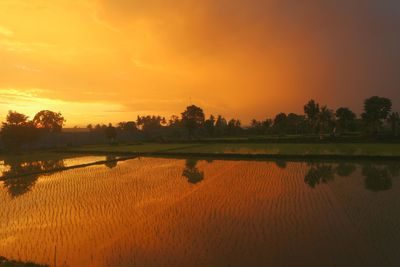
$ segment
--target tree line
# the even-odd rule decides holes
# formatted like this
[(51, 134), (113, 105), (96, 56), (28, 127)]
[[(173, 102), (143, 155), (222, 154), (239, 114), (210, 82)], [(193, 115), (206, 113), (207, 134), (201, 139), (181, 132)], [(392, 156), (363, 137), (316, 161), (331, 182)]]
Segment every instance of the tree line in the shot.
[(9, 150), (17, 150), (24, 146), (36, 142), (44, 133), (54, 133), (61, 132), (62, 128), (66, 121), (61, 113), (47, 110), (42, 110), (36, 114), (32, 120), (29, 120), (29, 117), (21, 113), (14, 111), (9, 111), (6, 118), (6, 121), (2, 123), (0, 135), (4, 147)]
[[(262, 120), (253, 119), (248, 127), (244, 127), (239, 119), (227, 119), (220, 115), (216, 116), (212, 115), (206, 118), (203, 109), (195, 105), (188, 106), (180, 115), (174, 115), (168, 120), (164, 117), (155, 115), (139, 116), (133, 121), (121, 122), (116, 125), (108, 124), (87, 125), (89, 132), (101, 132), (111, 142), (116, 142), (119, 133), (130, 134), (135, 137), (145, 140), (185, 140), (239, 136), (278, 135), (278, 136), (291, 135), (303, 136), (308, 135), (316, 136), (320, 138), (358, 132), (373, 135), (379, 135), (389, 130), (392, 136), (399, 136), (400, 118), (399, 113), (392, 110), (392, 101), (388, 98), (373, 96), (364, 101), (363, 113), (359, 117), (350, 109), (346, 107), (341, 107), (336, 110), (332, 110), (325, 105), (321, 105), (314, 100), (310, 100), (303, 106), (304, 114), (287, 113), (279, 113), (275, 117)], [(61, 132), (62, 128), (66, 121), (60, 112), (44, 110), (37, 113), (31, 121), (27, 115), (10, 110), (2, 125), (0, 135), (3, 145), (8, 149), (18, 149), (25, 145), (35, 142), (39, 137), (46, 133), (54, 133)]]
[(314, 100), (309, 101), (303, 106), (304, 114), (280, 113), (273, 118), (262, 120), (253, 119), (248, 127), (243, 127), (241, 121), (237, 119), (228, 120), (220, 115), (216, 116), (210, 115), (207, 119), (202, 108), (194, 105), (188, 106), (180, 116), (174, 115), (168, 120), (164, 117), (158, 116), (138, 116), (135, 121), (121, 122), (115, 127), (111, 125), (98, 124), (94, 126), (90, 124), (86, 127), (91, 131), (105, 131), (108, 138), (115, 140), (119, 131), (142, 133), (146, 138), (167, 137), (178, 139), (186, 139), (214, 137), (222, 137), (252, 135), (312, 135), (321, 137), (334, 136), (357, 132), (372, 135), (381, 135), (388, 128), (392, 136), (398, 136), (400, 125), (400, 117), (398, 112), (392, 111), (392, 101), (387, 98), (374, 96), (365, 100), (362, 114), (358, 117), (349, 107), (341, 107), (335, 110), (331, 109), (325, 105), (321, 105)]

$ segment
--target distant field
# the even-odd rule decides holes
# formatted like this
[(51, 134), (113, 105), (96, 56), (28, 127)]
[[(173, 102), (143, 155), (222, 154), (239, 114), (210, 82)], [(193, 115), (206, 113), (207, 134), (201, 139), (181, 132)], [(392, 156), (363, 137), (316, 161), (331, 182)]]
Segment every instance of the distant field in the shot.
[(127, 145), (109, 146), (111, 145), (92, 146), (87, 146), (79, 148), (74, 148), (73, 151), (92, 153), (93, 152), (116, 153), (120, 152), (125, 153), (143, 153), (162, 152), (166, 153), (170, 152), (187, 154), (196, 153), (253, 154), (288, 155), (354, 155), (383, 156), (400, 156), (400, 144), (361, 144), (359, 143), (351, 144), (268, 144), (246, 143), (218, 144), (158, 144), (155, 143), (151, 144)]
[(125, 145), (100, 145), (86, 146), (74, 148), (70, 149), (73, 151), (82, 152), (102, 152), (106, 153), (109, 152), (113, 153), (120, 152), (124, 153), (126, 152), (139, 153), (156, 152), (174, 150), (192, 148), (199, 145), (193, 144), (172, 144), (150, 143), (143, 143), (145, 144)]
[(180, 149), (174, 150), (174, 152), (193, 153), (224, 153), (247, 154), (266, 154), (311, 155), (367, 155), (390, 156), (400, 156), (400, 144), (256, 144), (250, 143), (252, 144), (213, 144)]

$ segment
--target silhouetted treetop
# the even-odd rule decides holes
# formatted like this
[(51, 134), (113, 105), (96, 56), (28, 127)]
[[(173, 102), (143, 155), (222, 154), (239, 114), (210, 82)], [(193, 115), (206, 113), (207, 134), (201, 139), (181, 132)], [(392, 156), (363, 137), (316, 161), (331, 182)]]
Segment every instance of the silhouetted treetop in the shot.
[(111, 122), (107, 128), (105, 128), (105, 134), (106, 138), (111, 142), (109, 143), (114, 143), (116, 141), (117, 133), (116, 128), (112, 126)]
[(37, 139), (38, 135), (37, 130), (32, 122), (28, 120), (28, 116), (14, 111), (9, 111), (9, 112), (6, 118), (6, 122), (2, 123), (1, 133), (0, 134), (4, 145), (7, 149), (12, 150), (19, 150), (23, 146), (31, 143)]
[(399, 135), (398, 134), (398, 129), (400, 125), (400, 116), (398, 112), (392, 112), (388, 117), (388, 119), (387, 119), (390, 125), (392, 130), (392, 134), (395, 136)]
[(57, 113), (52, 111), (47, 110), (43, 110), (39, 112), (38, 112), (33, 119), (33, 123), (37, 129), (43, 129), (49, 132), (59, 132), (61, 131), (63, 126), (66, 121), (60, 112)]
[(122, 122), (118, 123), (118, 129), (122, 130), (123, 131), (131, 131), (129, 132), (135, 131), (137, 130), (137, 126), (136, 122), (132, 121), (127, 121), (129, 122)]
[(21, 113), (19, 113), (15, 111), (9, 111), (6, 118), (6, 122), (2, 124), (15, 125), (22, 125), (27, 123), (29, 117)]
[(354, 126), (356, 117), (356, 114), (350, 110), (351, 109), (344, 107), (340, 107), (342, 108), (338, 108), (335, 113), (337, 120), (337, 125), (339, 129), (343, 131), (347, 131), (351, 130)]
[(205, 120), (205, 116), (203, 111), (201, 108), (194, 105), (190, 105), (186, 109), (182, 114), (182, 122), (184, 126), (188, 129), (190, 137), (191, 136), (192, 136), (195, 130), (202, 126)]
[(364, 103), (364, 112), (361, 117), (368, 127), (370, 131), (374, 133), (378, 133), (382, 124), (383, 120), (387, 118), (389, 114), (392, 109), (392, 101), (388, 98), (373, 96), (373, 97), (366, 99)]

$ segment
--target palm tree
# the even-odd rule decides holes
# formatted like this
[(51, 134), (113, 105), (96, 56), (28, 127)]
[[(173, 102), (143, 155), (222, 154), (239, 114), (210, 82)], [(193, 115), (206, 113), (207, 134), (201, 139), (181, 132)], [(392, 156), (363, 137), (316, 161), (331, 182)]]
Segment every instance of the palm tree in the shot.
[(304, 107), (304, 113), (306, 114), (307, 120), (309, 124), (310, 130), (312, 130), (316, 132), (318, 131), (317, 126), (317, 122), (320, 111), (320, 107), (318, 103), (313, 100), (310, 100)]

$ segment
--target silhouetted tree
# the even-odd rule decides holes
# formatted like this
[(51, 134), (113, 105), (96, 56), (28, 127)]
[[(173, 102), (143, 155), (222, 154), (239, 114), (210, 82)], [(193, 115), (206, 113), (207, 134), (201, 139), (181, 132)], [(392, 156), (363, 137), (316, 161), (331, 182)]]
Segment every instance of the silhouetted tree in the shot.
[(284, 113), (280, 113), (275, 116), (275, 117), (273, 126), (276, 132), (280, 134), (286, 134), (287, 122), (287, 115)]
[(1, 136), (4, 145), (7, 149), (12, 150), (18, 150), (24, 145), (29, 144), (33, 142), (38, 138), (38, 134), (37, 130), (32, 122), (28, 120), (28, 116), (14, 111), (9, 111), (5, 122), (2, 123)]
[(220, 115), (219, 114), (215, 123), (215, 132), (217, 136), (221, 136), (225, 135), (227, 126), (227, 122), (225, 118)]
[(318, 118), (318, 114), (320, 113), (320, 109), (319, 104), (314, 101), (315, 100), (310, 100), (304, 107), (304, 112), (306, 115), (310, 130), (316, 132), (316, 126)]
[(204, 127), (208, 136), (213, 136), (215, 131), (215, 123), (216, 121), (214, 116), (212, 115), (210, 115), (209, 119), (205, 120), (204, 125)]
[(153, 137), (161, 135), (163, 124), (166, 124), (166, 119), (160, 116), (138, 116), (137, 120), (137, 124), (141, 129), (146, 136), (149, 137)]
[(240, 134), (241, 130), (242, 130), (241, 125), (241, 124), (240, 120), (231, 119), (228, 123), (227, 126), (226, 131), (227, 129), (227, 135), (233, 136), (234, 135)]
[(185, 127), (186, 127), (189, 133), (189, 138), (193, 137), (194, 132), (200, 127), (202, 126), (205, 120), (205, 116), (203, 111), (201, 108), (194, 105), (190, 105), (186, 109), (182, 114), (182, 122)]
[(398, 112), (392, 112), (388, 117), (388, 123), (391, 125), (392, 133), (395, 136), (399, 135), (398, 134), (398, 130), (400, 123), (400, 116)]
[(44, 131), (51, 132), (61, 132), (63, 126), (66, 121), (62, 115), (63, 114), (47, 110), (43, 110), (39, 112), (38, 112), (33, 119), (33, 124), (34, 124), (36, 128), (46, 130)]
[(265, 134), (265, 129), (261, 121), (259, 121), (255, 119), (253, 119), (250, 124), (250, 128), (249, 129), (252, 134), (256, 134), (258, 135)]
[(269, 132), (272, 126), (273, 126), (273, 122), (271, 119), (267, 119), (263, 121), (259, 121), (255, 119), (254, 119), (250, 121), (250, 126), (248, 129), (249, 133), (259, 135), (263, 135)]
[(296, 134), (304, 133), (305, 127), (306, 127), (306, 123), (305, 116), (299, 115), (292, 113), (291, 113), (287, 115), (286, 122), (286, 129), (287, 133)]
[(107, 127), (107, 125), (103, 124), (96, 124), (93, 129), (93, 130), (98, 132), (102, 131), (104, 132)]
[(118, 127), (121, 131), (132, 132), (136, 131), (137, 129), (137, 127), (136, 122), (132, 121), (127, 121), (129, 122), (122, 122), (118, 123)]
[(364, 113), (362, 114), (362, 118), (370, 132), (375, 133), (373, 134), (379, 133), (381, 127), (383, 122), (388, 116), (392, 108), (392, 104), (391, 99), (374, 96), (373, 97), (366, 99), (364, 103)]
[(333, 133), (333, 131), (335, 127), (335, 117), (333, 111), (327, 108), (327, 106), (323, 106), (318, 114), (317, 119), (317, 130), (318, 128), (320, 135), (320, 139), (324, 133)]
[(9, 111), (6, 118), (6, 123), (10, 125), (18, 126), (26, 124), (28, 121), (28, 119), (29, 117), (21, 113), (19, 113), (15, 111)]
[(106, 129), (105, 127), (105, 135), (107, 139), (108, 139), (110, 143), (115, 143), (117, 135), (117, 132), (115, 127), (113, 127), (111, 123), (110, 123)]
[(168, 125), (167, 127), (168, 131), (168, 135), (174, 139), (179, 139), (186, 134), (183, 127), (182, 123), (179, 116), (175, 115), (172, 115), (168, 121)]
[(349, 109), (349, 108), (342, 107), (338, 109), (337, 108), (335, 115), (337, 119), (337, 125), (339, 130), (343, 132), (345, 131), (349, 131), (353, 129), (355, 124), (356, 114)]
[(92, 132), (94, 128), (92, 124), (88, 124), (86, 128), (91, 132), (91, 130)]
[(181, 121), (179, 117), (180, 116), (174, 115), (172, 115), (168, 122), (168, 126), (171, 127), (180, 127), (181, 125)]
[(269, 131), (273, 124), (273, 121), (270, 119), (264, 119), (266, 120), (262, 121), (262, 126), (265, 134), (266, 133)]

